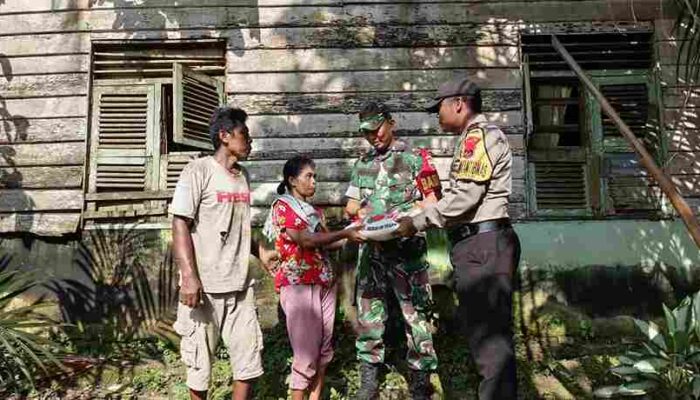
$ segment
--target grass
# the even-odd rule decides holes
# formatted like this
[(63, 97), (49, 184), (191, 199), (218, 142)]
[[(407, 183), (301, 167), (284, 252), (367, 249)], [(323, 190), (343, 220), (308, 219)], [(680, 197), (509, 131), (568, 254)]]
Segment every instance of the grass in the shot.
[[(565, 315), (558, 307), (546, 307), (537, 321), (545, 334), (538, 336), (532, 327), (519, 328), (516, 335), (520, 394), (522, 399), (587, 399), (596, 387), (611, 383), (607, 369), (616, 364), (616, 356), (628, 346), (620, 337), (594, 333), (601, 322), (581, 318), (577, 322), (570, 309)], [(36, 392), (30, 397), (39, 399), (93, 398), (186, 399), (188, 394), (184, 381), (185, 370), (179, 359), (176, 346), (160, 342), (156, 356), (133, 365), (109, 364), (83, 376), (69, 384), (62, 382)], [(440, 358), (439, 370), (431, 379), (438, 393), (434, 398), (457, 399), (476, 399), (477, 375), (464, 340), (450, 333), (449, 323), (442, 323), (435, 337), (435, 346)], [(287, 379), (291, 363), (291, 354), (284, 325), (279, 324), (264, 330), (264, 358), (266, 374), (257, 381), (255, 388), (255, 399), (288, 399)], [(337, 400), (354, 398), (359, 379), (354, 344), (355, 335), (351, 325), (341, 313), (336, 325), (335, 338), (335, 358), (331, 365), (326, 382), (325, 398)], [(400, 325), (388, 329), (387, 365), (382, 374), (381, 399), (408, 399), (404, 338)], [(219, 359), (214, 363), (210, 399), (229, 399), (232, 377), (225, 349), (219, 348)], [(567, 330), (571, 335), (555, 336)]]
[[(582, 279), (579, 273), (556, 274), (553, 279), (535, 278), (536, 285), (523, 284), (514, 297), (514, 323), (520, 399), (589, 399), (596, 388), (614, 383), (608, 369), (617, 364), (617, 355), (622, 354), (634, 340), (634, 328), (629, 316), (635, 309), (628, 307), (630, 299), (639, 297), (644, 293), (631, 292), (626, 294), (614, 287), (605, 293), (626, 295), (618, 303), (624, 306), (617, 310), (602, 302), (616, 302), (612, 295), (597, 300), (596, 307), (605, 310), (604, 314), (596, 314), (584, 289), (598, 287), (600, 279)], [(45, 385), (29, 397), (38, 399), (108, 398), (185, 399), (189, 393), (185, 383), (185, 368), (180, 362), (176, 344), (134, 337), (125, 343), (119, 342), (119, 352), (90, 344), (94, 366), (82, 374)], [(440, 367), (431, 378), (436, 394), (433, 398), (456, 399), (476, 399), (478, 377), (464, 338), (457, 336), (454, 327), (455, 296), (451, 291), (436, 286), (434, 293), (437, 332), (434, 337)], [(283, 321), (278, 313), (277, 300), (269, 280), (262, 276), (255, 276), (261, 282), (258, 307), (264, 332), (264, 367), (266, 372), (255, 384), (255, 399), (288, 399), (288, 378), (292, 355)], [(359, 382), (358, 364), (355, 353), (355, 334), (352, 323), (354, 313), (350, 306), (351, 280), (346, 273), (342, 282), (334, 341), (335, 357), (328, 372), (324, 398), (337, 400), (354, 398)], [(381, 399), (408, 399), (405, 337), (399, 318), (390, 318), (385, 340), (387, 344), (386, 363), (381, 379)], [(226, 351), (220, 347), (213, 369), (210, 399), (230, 398), (232, 378)], [(624, 276), (614, 281), (627, 285), (632, 279)], [(640, 311), (653, 313), (653, 306)], [(85, 329), (87, 337), (91, 330)]]

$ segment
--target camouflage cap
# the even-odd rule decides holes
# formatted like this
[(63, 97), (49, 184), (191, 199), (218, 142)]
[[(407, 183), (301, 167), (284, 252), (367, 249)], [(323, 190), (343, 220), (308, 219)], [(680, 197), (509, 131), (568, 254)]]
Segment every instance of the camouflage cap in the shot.
[(380, 114), (370, 115), (360, 120), (360, 124), (359, 129), (361, 132), (374, 131), (380, 128), (382, 124), (386, 119), (384, 114)]

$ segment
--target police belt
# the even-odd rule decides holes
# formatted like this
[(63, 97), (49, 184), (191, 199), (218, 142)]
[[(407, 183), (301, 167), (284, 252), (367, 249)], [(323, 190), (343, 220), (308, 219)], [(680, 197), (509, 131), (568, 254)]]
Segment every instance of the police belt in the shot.
[(509, 218), (507, 218), (485, 221), (477, 223), (473, 223), (466, 224), (453, 228), (448, 231), (448, 236), (452, 244), (453, 245), (467, 238), (478, 234), (506, 229), (512, 227)]

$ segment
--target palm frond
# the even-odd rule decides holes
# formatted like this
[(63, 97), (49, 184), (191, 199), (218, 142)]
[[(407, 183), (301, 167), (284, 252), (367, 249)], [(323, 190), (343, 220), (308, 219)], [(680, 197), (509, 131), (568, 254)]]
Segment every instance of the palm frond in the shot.
[(55, 353), (60, 350), (60, 346), (34, 332), (41, 331), (46, 331), (59, 325), (42, 316), (38, 311), (46, 305), (42, 299), (31, 304), (22, 306), (13, 306), (13, 301), (26, 293), (37, 284), (30, 274), (17, 271), (11, 271), (7, 269), (8, 263), (0, 263), (4, 266), (0, 270), (0, 391), (24, 389), (34, 386), (35, 379), (48, 373), (53, 369), (64, 369)]
[(118, 228), (92, 231), (86, 241), (81, 243), (75, 262), (85, 275), (82, 279), (54, 281), (47, 286), (58, 298), (64, 322), (75, 325), (65, 330), (73, 346), (88, 354), (119, 358), (124, 344), (134, 339), (156, 337), (167, 340), (173, 340), (174, 336), (169, 334), (176, 297), (174, 269), (170, 255), (166, 254), (157, 271), (153, 271), (150, 253), (160, 245), (143, 230)]

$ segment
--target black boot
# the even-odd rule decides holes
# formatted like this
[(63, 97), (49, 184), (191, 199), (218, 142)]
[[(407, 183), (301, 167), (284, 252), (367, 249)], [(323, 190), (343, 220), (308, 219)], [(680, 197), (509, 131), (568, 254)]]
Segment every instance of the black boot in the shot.
[(378, 376), (379, 368), (380, 364), (373, 364), (362, 362), (360, 368), (360, 387), (357, 393), (357, 400), (373, 400), (378, 398), (378, 389), (379, 385)]
[(430, 371), (425, 371), (411, 370), (410, 377), (410, 392), (413, 400), (429, 400), (431, 396)]

